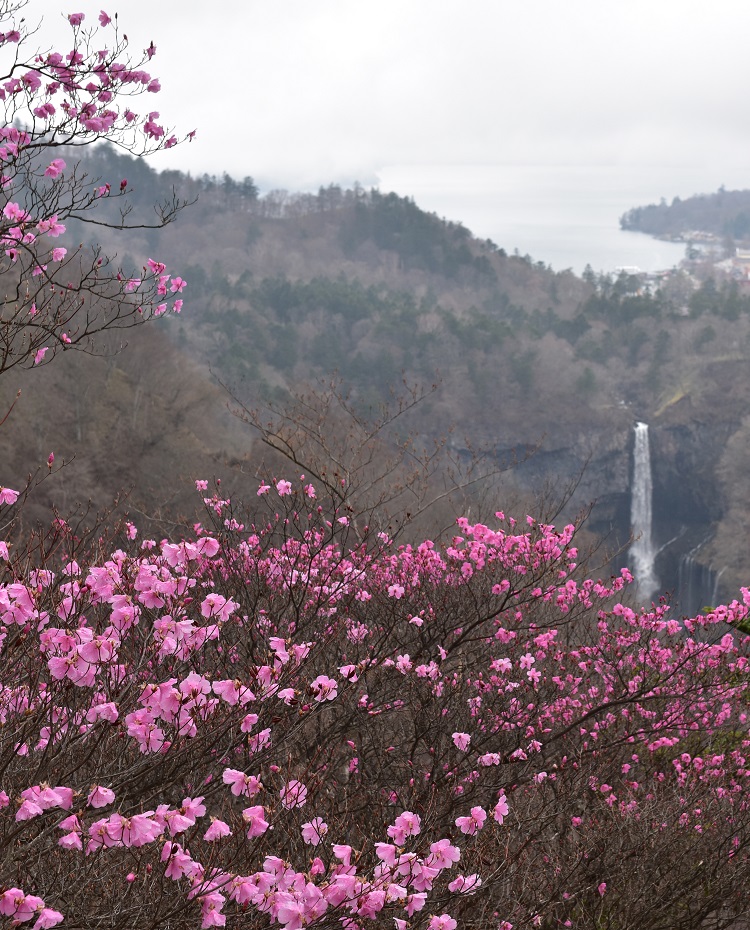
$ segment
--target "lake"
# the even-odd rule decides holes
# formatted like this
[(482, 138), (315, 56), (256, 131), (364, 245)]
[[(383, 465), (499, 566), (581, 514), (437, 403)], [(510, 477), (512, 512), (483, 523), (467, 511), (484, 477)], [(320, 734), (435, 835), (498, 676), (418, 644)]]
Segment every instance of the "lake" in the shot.
[(447, 219), (460, 222), (479, 238), (489, 238), (509, 253), (520, 252), (559, 271), (570, 268), (579, 276), (588, 263), (597, 271), (612, 272), (621, 266), (636, 266), (645, 271), (655, 271), (676, 266), (685, 255), (684, 244), (664, 242), (639, 233), (623, 231), (619, 226), (619, 217), (630, 208), (678, 196), (683, 198), (717, 189), (723, 181), (720, 177), (711, 187), (710, 173), (704, 168), (674, 170), (660, 166), (650, 169), (615, 166), (590, 167), (568, 166), (390, 166), (379, 173), (379, 190), (413, 198), (418, 206)]

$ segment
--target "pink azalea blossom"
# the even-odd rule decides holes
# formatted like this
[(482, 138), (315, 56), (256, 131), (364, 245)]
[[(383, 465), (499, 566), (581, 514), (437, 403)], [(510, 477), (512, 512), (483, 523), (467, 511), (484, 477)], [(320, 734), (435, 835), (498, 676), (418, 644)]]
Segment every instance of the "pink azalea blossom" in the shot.
[(447, 914), (442, 914), (440, 915), (434, 915), (431, 919), (428, 925), (428, 930), (454, 930), (457, 926), (456, 920)]
[(460, 849), (451, 844), (448, 839), (443, 839), (430, 845), (430, 854), (427, 860), (428, 864), (436, 866), (441, 869), (445, 868), (449, 868), (460, 859)]
[(216, 593), (211, 593), (201, 602), (201, 615), (207, 619), (214, 618), (226, 622), (237, 605), (234, 601)]
[(7, 219), (21, 223), (25, 222), (29, 218), (29, 214), (20, 207), (18, 203), (10, 201), (4, 206), (2, 213)]
[(217, 892), (212, 892), (201, 896), (201, 900), (202, 912), (201, 910), (202, 921), (201, 926), (202, 930), (213, 927), (222, 927), (226, 925), (226, 915), (222, 914), (220, 909), (225, 902), (225, 897)]
[(458, 749), (462, 751), (467, 751), (471, 740), (469, 733), (459, 732), (454, 732), (452, 735), (453, 742)]
[(58, 829), (76, 831), (80, 832), (82, 828), (79, 816), (76, 814), (71, 814), (58, 824)]
[(243, 810), (243, 820), (248, 827), (247, 838), (253, 838), (262, 835), (269, 827), (269, 823), (265, 818), (265, 811), (262, 805), (257, 805)]
[(20, 806), (15, 816), (15, 820), (19, 822), (31, 819), (41, 815), (44, 811), (44, 809), (40, 804), (35, 801), (27, 798)]
[(34, 365), (40, 364), (43, 360), (48, 350), (48, 347), (44, 347), (37, 350), (34, 357)]
[(466, 876), (461, 874), (448, 885), (449, 890), (461, 894), (474, 894), (478, 889), (482, 883), (481, 877), (476, 873)]
[(46, 234), (53, 238), (59, 237), (61, 235), (67, 230), (64, 224), (59, 222), (56, 213), (48, 219), (37, 222), (37, 231), (41, 234)]
[(39, 909), (37, 919), (33, 925), (32, 930), (44, 930), (55, 926), (63, 921), (64, 915), (60, 912), (46, 906)]
[(58, 845), (64, 849), (82, 851), (83, 847), (80, 830), (63, 835), (58, 841)]
[(487, 815), (483, 808), (479, 806), (475, 806), (471, 810), (470, 816), (461, 816), (457, 818), (455, 822), (462, 833), (473, 836), (481, 830), (487, 817)]
[(281, 801), (283, 806), (288, 809), (292, 809), (305, 806), (308, 790), (304, 784), (296, 779), (292, 779), (284, 785), (280, 792)]
[(101, 10), (98, 18), (100, 23), (101, 27), (105, 27), (110, 24), (111, 20), (110, 16), (103, 10)]
[(115, 793), (111, 789), (97, 785), (93, 787), (88, 796), (87, 801), (88, 806), (96, 808), (101, 808), (113, 803), (115, 799)]
[(279, 495), (279, 496), (283, 496), (290, 495), (292, 491), (292, 486), (290, 481), (284, 480), (279, 480), (276, 484), (276, 489)]
[(12, 887), (5, 890), (0, 896), (0, 914), (7, 916), (14, 916), (27, 897), (20, 888)]
[(353, 851), (351, 846), (347, 844), (333, 844), (331, 848), (335, 856), (342, 861), (343, 865), (347, 867), (350, 865)]
[(0, 486), (0, 504), (15, 504), (20, 493), (11, 489)]
[(34, 71), (29, 71), (24, 74), (21, 79), (22, 84), (32, 92), (36, 92), (41, 86), (41, 80), (38, 74)]
[(205, 816), (206, 812), (206, 807), (204, 803), (204, 796), (200, 796), (193, 798), (189, 797), (183, 798), (180, 809), (181, 813), (194, 823), (196, 819)]
[(317, 846), (328, 831), (328, 826), (320, 817), (316, 817), (311, 821), (303, 824), (301, 830), (303, 841), (307, 844)]
[(379, 842), (375, 843), (376, 856), (387, 865), (392, 867), (395, 866), (397, 858), (397, 848), (394, 844)]
[(58, 177), (66, 168), (66, 162), (61, 158), (56, 158), (48, 165), (44, 172), (47, 177), (54, 178)]
[(407, 837), (419, 835), (421, 828), (421, 818), (416, 814), (410, 811), (405, 811), (397, 817), (393, 825), (387, 827), (387, 833), (395, 842), (398, 846), (403, 846)]
[(263, 788), (260, 776), (248, 775), (241, 771), (228, 768), (223, 771), (222, 779), (224, 783), (231, 786), (231, 793), (235, 796), (245, 796), (252, 797), (259, 793)]
[(404, 904), (404, 909), (409, 917), (412, 917), (414, 913), (423, 909), (426, 903), (427, 896), (425, 892), (418, 892), (408, 895)]
[(203, 839), (207, 842), (213, 842), (223, 837), (230, 836), (232, 832), (229, 826), (223, 821), (216, 818), (211, 818), (211, 824), (204, 834)]
[(498, 800), (493, 809), (493, 816), (497, 823), (501, 825), (509, 812), (509, 808), (505, 794), (501, 792)]
[(337, 685), (336, 681), (324, 675), (320, 675), (311, 683), (310, 688), (317, 702), (332, 701), (337, 697)]

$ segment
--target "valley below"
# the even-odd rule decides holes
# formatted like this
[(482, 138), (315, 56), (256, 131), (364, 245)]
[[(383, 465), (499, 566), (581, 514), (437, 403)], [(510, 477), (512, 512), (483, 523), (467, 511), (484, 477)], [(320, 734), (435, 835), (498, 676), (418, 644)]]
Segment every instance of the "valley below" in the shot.
[[(243, 488), (271, 453), (247, 411), (290, 423), (306, 389), (332, 383), (356, 418), (376, 420), (406, 392), (424, 393), (422, 400), (372, 440), (372, 467), (387, 461), (410, 435), (423, 451), (436, 445), (458, 471), (480, 461), (486, 474), (454, 499), (480, 516), (500, 508), (571, 519), (582, 513), (603, 573), (627, 564), (631, 536), (634, 424), (648, 423), (653, 481), (653, 532), (659, 584), (680, 611), (693, 612), (718, 599), (732, 599), (750, 579), (747, 539), (750, 508), (750, 294), (738, 277), (701, 261), (662, 277), (556, 272), (529, 257), (510, 254), (513, 245), (477, 240), (460, 223), (445, 221), (394, 194), (329, 186), (315, 194), (259, 193), (252, 182), (161, 172), (101, 147), (83, 165), (91, 175), (126, 174), (133, 188), (133, 210), (143, 210), (171, 190), (193, 203), (165, 231), (95, 232), (105, 253), (117, 241), (124, 275), (136, 273), (150, 256), (165, 262), (187, 281), (184, 312), (96, 349), (101, 357), (82, 361), (70, 353), (51, 369), (11, 377), (3, 385), (5, 410), (21, 389), (14, 416), (36, 425), (0, 451), (8, 484), (22, 482), (51, 451), (68, 464), (53, 481), (44, 481), (31, 497), (29, 520), (47, 508), (106, 507), (123, 489), (138, 488), (121, 506), (145, 520), (173, 524), (190, 519), (194, 479), (219, 477), (229, 493)], [(434, 533), (450, 525), (450, 512), (434, 513)], [(333, 419), (330, 447), (346, 439)], [(88, 229), (69, 230), (87, 246)]]

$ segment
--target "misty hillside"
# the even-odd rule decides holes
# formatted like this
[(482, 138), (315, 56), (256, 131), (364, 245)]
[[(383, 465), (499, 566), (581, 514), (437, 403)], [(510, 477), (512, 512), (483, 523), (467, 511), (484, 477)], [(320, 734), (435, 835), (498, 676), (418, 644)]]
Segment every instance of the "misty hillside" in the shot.
[[(18, 381), (25, 391), (13, 416), (14, 447), (2, 450), (4, 473), (17, 480), (51, 451), (77, 456), (62, 485), (48, 481), (41, 490), (62, 506), (78, 496), (99, 501), (134, 483), (141, 511), (186, 512), (190, 480), (215, 474), (243, 485), (261, 454), (247, 426), (227, 414), (228, 391), (249, 409), (270, 401), (282, 406), (302, 387), (337, 374), (357, 411), (376, 411), (402, 383), (436, 386), (415, 413), (410, 428), (429, 441), (450, 434), (451, 449), (475, 449), (500, 462), (537, 451), (506, 479), (525, 495), (539, 494), (545, 482), (557, 483), (557, 494), (587, 466), (570, 509), (597, 502), (591, 524), (599, 533), (614, 528), (614, 544), (627, 542), (631, 429), (635, 418), (649, 421), (654, 431), (657, 488), (662, 490), (665, 534), (712, 539), (705, 557), (725, 568), (723, 580), (734, 583), (749, 565), (733, 542), (750, 497), (738, 475), (750, 432), (750, 384), (746, 375), (750, 346), (750, 299), (735, 283), (709, 278), (700, 284), (678, 276), (651, 294), (637, 278), (557, 274), (531, 258), (512, 254), (514, 244), (477, 240), (459, 222), (424, 212), (411, 199), (374, 190), (323, 188), (316, 194), (268, 193), (261, 197), (251, 178), (195, 178), (172, 171), (159, 174), (144, 163), (97, 148), (83, 166), (93, 177), (127, 177), (134, 190), (131, 217), (151, 218), (154, 202), (173, 194), (192, 202), (166, 230), (122, 233), (88, 225), (68, 232), (81, 242), (101, 243), (130, 276), (152, 256), (186, 279), (184, 312), (142, 329), (123, 352), (92, 364), (86, 357)], [(7, 408), (16, 387), (7, 377), (2, 400)]]

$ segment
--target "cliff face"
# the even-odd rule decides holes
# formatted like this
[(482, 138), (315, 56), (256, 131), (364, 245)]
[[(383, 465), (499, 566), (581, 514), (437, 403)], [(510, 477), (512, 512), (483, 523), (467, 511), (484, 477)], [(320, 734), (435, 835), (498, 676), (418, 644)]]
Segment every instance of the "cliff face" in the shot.
[[(746, 541), (750, 532), (750, 519), (742, 502), (750, 499), (750, 474), (744, 481), (744, 463), (750, 459), (750, 418), (698, 420), (687, 401), (662, 418), (656, 417), (649, 425), (653, 495), (653, 539), (658, 550), (656, 569), (662, 591), (668, 593), (678, 613), (694, 613), (718, 599), (734, 599), (741, 584), (748, 584)], [(574, 431), (547, 438), (531, 458), (516, 467), (514, 474), (520, 486), (532, 496), (547, 483), (559, 492), (576, 482), (575, 490), (566, 509), (569, 517), (592, 503), (587, 525), (614, 555), (611, 569), (629, 564), (628, 549), (631, 533), (631, 499), (633, 476), (634, 417), (629, 409), (620, 408), (609, 424), (591, 432)]]
[(740, 425), (736, 420), (716, 418), (708, 421), (687, 416), (682, 422), (675, 416), (670, 423), (653, 425), (652, 457), (654, 476), (654, 516), (658, 541), (663, 548), (657, 561), (663, 588), (674, 593), (677, 604), (682, 612), (694, 613), (719, 599), (735, 597), (747, 564), (746, 556), (716, 543), (726, 535), (726, 521), (732, 502), (719, 467), (721, 460), (716, 450), (726, 450)]
[(748, 544), (750, 537), (750, 437), (750, 416), (744, 416), (736, 423), (736, 428), (723, 447), (717, 446), (716, 462), (714, 471), (720, 495), (721, 511), (715, 534), (706, 550), (706, 559), (720, 571), (718, 590), (719, 597), (732, 599), (739, 596), (739, 587), (750, 586), (750, 573), (748, 566), (750, 555)]
[[(519, 462), (513, 470), (514, 479), (522, 490), (531, 496), (538, 495), (541, 488), (549, 488), (549, 497), (560, 501), (569, 496), (565, 510), (570, 516), (585, 508), (592, 507), (587, 526), (599, 535), (613, 535), (611, 545), (626, 545), (629, 535), (629, 442), (630, 415), (624, 410), (617, 411), (615, 422), (585, 430), (578, 426), (562, 424), (554, 434), (544, 436), (537, 448), (528, 447), (529, 457)], [(499, 449), (498, 456), (508, 458), (511, 449)]]

